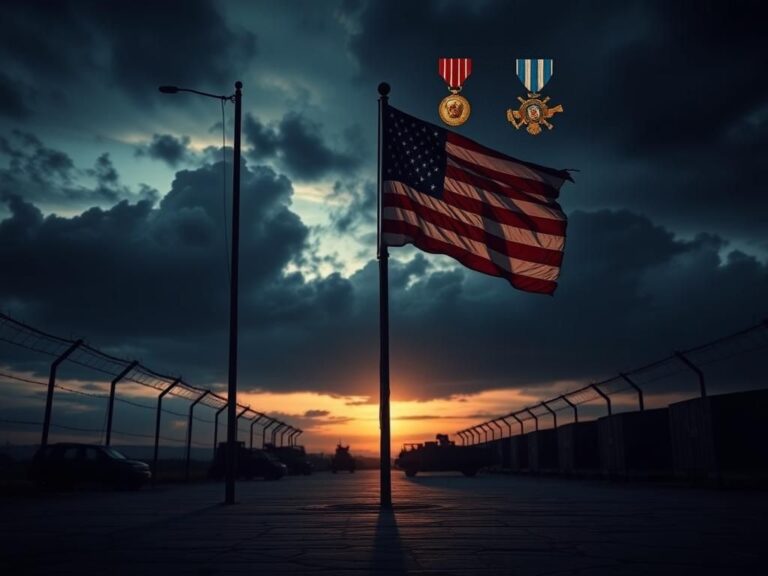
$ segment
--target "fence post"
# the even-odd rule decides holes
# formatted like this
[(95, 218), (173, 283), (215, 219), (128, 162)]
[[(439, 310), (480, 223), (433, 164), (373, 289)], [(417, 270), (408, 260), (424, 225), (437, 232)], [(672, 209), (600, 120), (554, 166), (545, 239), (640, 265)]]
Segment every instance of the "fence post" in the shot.
[(676, 351), (674, 354), (688, 367), (695, 372), (698, 378), (700, 389), (701, 398), (705, 398), (707, 395), (706, 388), (705, 379), (703, 371), (690, 360), (687, 358), (683, 352)]
[(500, 433), (500, 435), (499, 439), (502, 439), (503, 437), (503, 429), (499, 423), (498, 425), (498, 419), (499, 418), (492, 420), (491, 423), (492, 424), (497, 427)]
[(620, 373), (619, 376), (623, 379), (637, 392), (638, 396), (639, 410), (644, 412), (644, 396), (643, 391), (634, 381), (630, 379), (628, 375), (624, 373)]
[(535, 423), (535, 431), (537, 432), (539, 431), (539, 427), (538, 418), (529, 408), (525, 408), (524, 411), (528, 412), (534, 419)]
[(512, 435), (512, 427), (510, 423), (505, 419), (509, 417), (510, 416), (506, 416), (500, 418), (508, 428), (508, 436), (511, 437)]
[(273, 446), (277, 446), (277, 439), (276, 441), (277, 432), (285, 426), (286, 426), (286, 424), (280, 421), (278, 421), (278, 426), (275, 427), (271, 432), (271, 442)]
[(292, 426), (288, 425), (287, 424), (285, 429), (281, 431), (280, 436), (279, 444), (281, 447), (284, 446), (284, 437), (286, 433), (290, 430), (292, 431), (293, 430)]
[(517, 416), (517, 413), (511, 413), (510, 416), (511, 416), (519, 423), (520, 427), (520, 436), (524, 435), (524, 424), (522, 420)]
[(542, 401), (541, 404), (543, 407), (549, 411), (553, 418), (553, 426), (555, 430), (556, 430), (558, 426), (557, 421), (557, 417), (556, 412), (549, 407), (546, 401)]
[(273, 425), (278, 423), (278, 421), (274, 419), (267, 417), (271, 420), (270, 421), (262, 430), (262, 439), (261, 448), (263, 449), (266, 443), (266, 437), (267, 429), (269, 429)]
[(78, 348), (84, 343), (83, 340), (77, 340), (69, 346), (69, 348), (52, 362), (50, 369), (47, 393), (41, 442), (41, 446), (46, 446), (48, 442), (49, 433), (51, 418), (53, 398), (54, 389), (56, 384), (56, 376), (59, 365), (73, 353)]
[(261, 413), (257, 413), (259, 414), (257, 418), (252, 421), (250, 427), (250, 444), (249, 448), (253, 450), (253, 429), (255, 424), (259, 422), (262, 418), (266, 418), (267, 417), (263, 414)]
[(195, 406), (209, 394), (212, 392), (210, 390), (206, 390), (190, 405), (188, 417), (186, 451), (185, 468), (185, 481), (189, 483), (190, 475), (190, 469), (191, 449), (193, 425), (193, 415)]
[(594, 389), (606, 402), (608, 414), (608, 416), (612, 416), (612, 404), (610, 399), (608, 395), (606, 395), (603, 391), (599, 389), (596, 383), (590, 384), (590, 388)]
[(235, 441), (236, 443), (239, 439), (239, 422), (240, 418), (244, 416), (250, 409), (249, 407), (243, 407), (243, 409), (240, 413), (236, 415), (235, 422)]
[(574, 415), (574, 423), (578, 423), (578, 410), (577, 405), (570, 401), (565, 395), (561, 395), (559, 398), (563, 400), (565, 402), (573, 409)]
[(156, 415), (156, 422), (155, 433), (152, 478), (153, 483), (155, 483), (157, 479), (157, 472), (160, 430), (162, 407), (162, 402), (165, 395), (167, 394), (180, 383), (181, 379), (177, 378), (159, 394), (158, 399)]
[(106, 432), (105, 445), (110, 447), (111, 441), (111, 437), (113, 418), (114, 402), (116, 391), (116, 387), (117, 383), (130, 373), (138, 364), (138, 361), (133, 361), (119, 374), (111, 381), (110, 392), (108, 403), (107, 421)]
[(217, 448), (218, 444), (218, 428), (219, 416), (227, 407), (226, 402), (220, 409), (216, 411), (215, 415), (214, 426), (214, 440), (213, 438), (214, 458), (215, 458)]

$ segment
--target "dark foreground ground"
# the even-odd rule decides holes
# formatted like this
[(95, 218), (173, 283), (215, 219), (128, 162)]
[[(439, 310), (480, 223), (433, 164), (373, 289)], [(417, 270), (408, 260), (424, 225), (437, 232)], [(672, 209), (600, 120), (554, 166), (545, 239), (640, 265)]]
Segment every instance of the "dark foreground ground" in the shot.
[(394, 473), (394, 498), (404, 508), (388, 514), (363, 506), (377, 502), (378, 472), (366, 471), (354, 475), (325, 473), (273, 482), (245, 482), (238, 485), (239, 505), (222, 506), (223, 488), (219, 485), (165, 486), (139, 492), (74, 492), (34, 496), (0, 497), (0, 574), (152, 575), (159, 574), (347, 575), (380, 574), (532, 575), (576, 574), (605, 575), (766, 574), (768, 569), (765, 521), (768, 516), (768, 493), (706, 490), (652, 485), (488, 475), (472, 479), (450, 475), (404, 478), (401, 473)]

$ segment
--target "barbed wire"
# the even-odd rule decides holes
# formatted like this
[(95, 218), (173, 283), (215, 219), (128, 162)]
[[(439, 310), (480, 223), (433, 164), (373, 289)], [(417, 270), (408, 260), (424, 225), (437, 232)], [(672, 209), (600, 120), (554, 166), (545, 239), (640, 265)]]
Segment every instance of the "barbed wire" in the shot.
[[(121, 380), (138, 384), (218, 410), (227, 406), (227, 399), (210, 389), (200, 388), (187, 383), (181, 376), (176, 377), (159, 373), (143, 365), (139, 362), (123, 359), (95, 348), (81, 339), (76, 340), (64, 338), (50, 334), (19, 321), (4, 313), (0, 313), (0, 341), (32, 351), (56, 357), (59, 362), (63, 360), (114, 378), (113, 383)], [(272, 423), (281, 422), (243, 404), (236, 404), (239, 409)], [(56, 388), (85, 396), (106, 398), (110, 396), (77, 390), (56, 384)], [(115, 397), (116, 401), (148, 409), (155, 408)], [(187, 415), (163, 408), (162, 412), (182, 417)], [(210, 424), (216, 422), (194, 415), (194, 420)], [(285, 424), (291, 429), (301, 433), (301, 429)], [(19, 380), (35, 384), (39, 382), (19, 378)]]
[[(55, 384), (54, 388), (74, 394), (86, 397), (102, 399), (108, 399), (110, 395), (103, 393), (96, 393), (74, 389), (60, 384)], [(5, 378), (11, 380), (15, 380), (40, 386), (47, 387), (47, 383), (13, 375), (0, 370), (0, 378)], [(117, 402), (148, 410), (156, 410), (156, 407), (121, 398), (117, 396), (113, 399)], [(162, 412), (168, 414), (186, 418), (188, 415), (165, 408), (161, 408)], [(215, 424), (213, 420), (208, 419), (197, 416), (192, 416), (195, 421), (211, 424)]]
[(606, 397), (628, 392), (643, 393), (643, 388), (661, 380), (682, 374), (691, 372), (691, 367), (687, 365), (686, 361), (699, 368), (763, 349), (768, 348), (768, 319), (760, 323), (739, 331), (691, 348), (676, 352), (669, 356), (601, 381), (588, 384), (582, 387), (486, 421), (457, 432), (458, 435), (480, 430), (496, 422), (509, 418), (525, 422), (547, 416), (595, 401), (604, 401)]

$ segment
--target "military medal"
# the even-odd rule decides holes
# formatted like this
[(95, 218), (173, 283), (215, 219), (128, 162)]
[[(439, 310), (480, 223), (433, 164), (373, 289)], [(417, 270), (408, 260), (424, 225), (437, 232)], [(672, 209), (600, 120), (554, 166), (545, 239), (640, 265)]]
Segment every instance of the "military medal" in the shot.
[(470, 116), (471, 108), (468, 100), (460, 94), (463, 84), (472, 71), (472, 60), (468, 58), (440, 58), (438, 64), (438, 72), (445, 81), (451, 94), (443, 99), (438, 106), (439, 117), (444, 123), (450, 126), (458, 126), (466, 122)]
[(528, 133), (535, 136), (541, 132), (541, 124), (551, 130), (554, 126), (548, 121), (556, 113), (564, 111), (562, 105), (552, 106), (548, 105), (550, 97), (540, 98), (540, 92), (550, 79), (553, 73), (553, 59), (517, 59), (516, 64), (516, 72), (519, 79), (528, 91), (528, 100), (518, 96), (520, 107), (516, 110), (508, 109), (506, 115), (509, 122), (517, 129), (525, 125)]

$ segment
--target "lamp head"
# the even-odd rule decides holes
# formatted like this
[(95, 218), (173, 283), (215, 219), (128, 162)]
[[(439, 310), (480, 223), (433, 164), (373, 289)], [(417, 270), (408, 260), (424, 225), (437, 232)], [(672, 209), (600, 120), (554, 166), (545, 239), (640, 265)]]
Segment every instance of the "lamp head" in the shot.
[(178, 87), (174, 86), (159, 86), (158, 90), (162, 93), (169, 94), (173, 94), (178, 93), (179, 89)]

